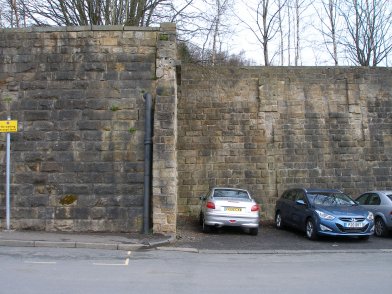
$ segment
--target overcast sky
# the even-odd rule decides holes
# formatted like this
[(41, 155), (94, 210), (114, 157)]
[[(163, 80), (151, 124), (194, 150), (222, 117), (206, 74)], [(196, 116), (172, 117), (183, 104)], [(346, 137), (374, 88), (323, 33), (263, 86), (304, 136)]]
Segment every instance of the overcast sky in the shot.
[[(328, 54), (325, 45), (323, 44), (321, 35), (317, 32), (316, 27), (320, 25), (320, 21), (318, 17), (314, 12), (314, 7), (309, 4), (308, 8), (301, 11), (300, 28), (300, 65), (333, 65), (333, 61)], [(247, 1), (245, 5), (241, 0), (236, 0), (234, 9), (235, 14), (241, 18), (246, 24), (239, 22), (235, 26), (236, 33), (233, 37), (233, 44), (227, 48), (239, 52), (244, 49), (247, 57), (255, 61), (257, 65), (264, 65), (262, 50), (262, 46), (255, 36), (247, 26), (249, 25), (255, 28), (256, 14), (256, 4), (259, 2), (255, 0)], [(270, 57), (278, 51), (279, 36), (277, 35), (275, 39), (271, 40), (269, 44), (269, 49)], [(292, 37), (290, 41), (294, 43), (294, 36), (295, 24), (293, 19), (290, 24)], [(294, 65), (294, 44), (292, 43), (291, 58), (290, 64)], [(280, 62), (278, 56), (274, 56), (273, 65), (279, 65)], [(288, 54), (286, 49), (284, 60), (284, 64), (288, 66)], [(286, 30), (288, 25), (287, 16), (283, 16), (286, 18), (285, 23)], [(287, 45), (287, 37), (284, 38), (285, 48)]]
[[(232, 53), (237, 53), (244, 51), (247, 58), (253, 60), (256, 65), (264, 65), (263, 50), (261, 44), (247, 26), (256, 29), (257, 27), (255, 23), (256, 15), (256, 8), (259, 0), (231, 0), (233, 4), (233, 11), (228, 11), (222, 20), (222, 24), (226, 25), (230, 31), (222, 37), (222, 50)], [(300, 14), (300, 57), (298, 65), (321, 66), (329, 66), (334, 65), (333, 59), (328, 52), (321, 34), (318, 30), (322, 27), (320, 17), (323, 13), (323, 8), (320, 3), (321, 0), (301, 0), (303, 4)], [(285, 11), (284, 20), (285, 25), (284, 29), (287, 33), (289, 25), (291, 31), (290, 62), (288, 62), (287, 42), (288, 44), (287, 35), (284, 39), (285, 44), (284, 65), (294, 65), (294, 40), (295, 22), (292, 18), (289, 22)], [(204, 12), (206, 16), (212, 17), (215, 13), (214, 8), (212, 5), (217, 0), (194, 0), (197, 8)], [(270, 58), (277, 53), (280, 36), (278, 35), (269, 42), (269, 50)], [(339, 51), (342, 47), (338, 47), (339, 65), (354, 65), (346, 57), (343, 51)], [(279, 56), (275, 56), (272, 61), (272, 65), (280, 65), (280, 61)], [(205, 41), (205, 35), (199, 40), (199, 45)], [(203, 1), (209, 1), (211, 6), (206, 5)], [(338, 24), (342, 25), (344, 20), (340, 19)], [(270, 3), (276, 1), (270, 0)], [(385, 64), (380, 65), (385, 66)]]

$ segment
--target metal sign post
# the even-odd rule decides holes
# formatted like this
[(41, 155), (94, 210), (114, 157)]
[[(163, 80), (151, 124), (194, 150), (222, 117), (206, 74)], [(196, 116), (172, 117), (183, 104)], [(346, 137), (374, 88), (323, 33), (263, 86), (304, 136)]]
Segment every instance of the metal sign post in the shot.
[(6, 135), (7, 140), (6, 153), (6, 227), (8, 231), (10, 228), (10, 134), (8, 131)]
[(15, 119), (13, 122), (9, 116), (7, 121), (0, 121), (0, 132), (6, 132), (6, 138), (7, 142), (6, 151), (6, 229), (10, 231), (10, 132), (17, 132), (17, 122)]

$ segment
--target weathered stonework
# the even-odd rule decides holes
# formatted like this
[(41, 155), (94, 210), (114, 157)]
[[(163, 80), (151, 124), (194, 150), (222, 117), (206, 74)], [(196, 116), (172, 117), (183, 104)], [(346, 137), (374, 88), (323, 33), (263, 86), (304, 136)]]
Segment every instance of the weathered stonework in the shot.
[(177, 103), (176, 58), (177, 54), (176, 47), (176, 28), (174, 24), (169, 23), (161, 25), (161, 31), (158, 36), (156, 68), (156, 73), (157, 79), (156, 88), (154, 118), (153, 161), (153, 216), (153, 232), (176, 232), (177, 200), (177, 152), (176, 148), (177, 140)]
[(392, 115), (392, 70), (388, 68), (322, 68), (318, 67), (206, 68), (183, 65), (181, 73), (182, 77), (178, 108), (178, 165), (179, 181), (178, 215), (197, 217), (199, 210), (199, 195), (206, 192), (211, 186), (218, 185), (243, 187), (249, 189), (262, 206), (262, 219), (273, 219), (273, 209), (277, 198), (284, 189), (297, 186), (338, 188), (354, 196), (367, 189), (392, 189), (390, 178), (392, 171)]
[[(168, 99), (165, 106), (174, 100), (175, 92), (168, 93), (177, 86), (169, 66), (162, 64), (156, 69), (156, 64), (175, 58), (175, 25), (162, 24), (160, 28), (143, 28), (112, 26), (10, 29), (0, 31), (0, 69), (1, 119), (7, 119), (7, 105), (11, 108), (11, 118), (18, 120), (19, 132), (12, 135), (12, 183), (11, 226), (15, 229), (24, 229), (74, 231), (141, 231), (143, 221), (144, 139), (144, 107), (143, 92), (157, 93), (158, 108), (161, 100)], [(175, 213), (170, 213), (165, 220), (154, 225), (161, 232), (175, 232)], [(0, 225), (4, 228), (5, 212), (4, 181), (1, 181), (0, 202)], [(5, 133), (1, 143), (1, 173), (5, 176), (4, 147)], [(177, 190), (161, 188), (161, 192), (168, 200)], [(168, 209), (167, 203), (176, 203), (171, 199), (162, 207), (155, 205), (156, 210), (166, 213)], [(160, 134), (168, 128), (157, 123), (156, 133)], [(160, 35), (170, 36), (171, 43), (160, 41)], [(163, 147), (168, 136), (163, 134), (160, 138)], [(10, 104), (4, 102), (4, 98), (12, 98)], [(162, 125), (170, 120), (163, 118)], [(174, 150), (175, 140), (171, 140)], [(157, 89), (165, 89), (162, 93)]]

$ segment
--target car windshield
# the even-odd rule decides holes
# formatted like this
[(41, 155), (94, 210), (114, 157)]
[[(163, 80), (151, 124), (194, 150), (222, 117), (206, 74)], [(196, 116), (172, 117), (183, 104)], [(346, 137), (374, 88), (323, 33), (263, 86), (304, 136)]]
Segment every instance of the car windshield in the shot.
[(219, 190), (215, 190), (214, 193), (213, 197), (216, 198), (234, 198), (245, 199), (249, 199), (249, 196), (247, 192), (245, 191), (239, 190), (221, 189), (217, 189)]
[(308, 195), (309, 201), (315, 205), (320, 206), (351, 206), (356, 205), (356, 202), (352, 200), (349, 196), (343, 193), (325, 192), (316, 192), (314, 193), (308, 193)]

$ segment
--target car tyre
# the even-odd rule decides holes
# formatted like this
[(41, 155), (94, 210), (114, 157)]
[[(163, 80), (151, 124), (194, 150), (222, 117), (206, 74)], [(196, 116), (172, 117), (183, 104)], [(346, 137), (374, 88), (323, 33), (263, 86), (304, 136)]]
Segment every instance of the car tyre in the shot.
[(280, 212), (277, 212), (275, 218), (275, 225), (277, 229), (283, 229), (283, 225), (282, 218)]
[(375, 221), (375, 228), (374, 232), (377, 237), (384, 237), (388, 235), (388, 231), (386, 226), (382, 218), (378, 217), (377, 217)]
[(258, 232), (259, 228), (250, 228), (249, 232), (251, 236), (252, 235), (254, 236), (258, 235)]
[(202, 225), (202, 229), (203, 233), (207, 233), (211, 232), (211, 226), (207, 225), (205, 222), (204, 218), (203, 216)]
[(305, 226), (306, 231), (306, 235), (308, 239), (312, 240), (316, 240), (317, 238), (316, 228), (314, 222), (310, 217), (306, 222), (306, 228)]
[(203, 216), (202, 212), (200, 212), (199, 217), (199, 225), (202, 226), (203, 224)]

